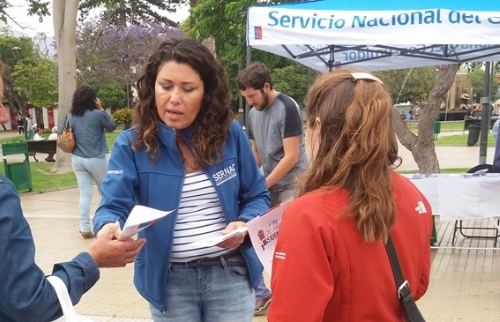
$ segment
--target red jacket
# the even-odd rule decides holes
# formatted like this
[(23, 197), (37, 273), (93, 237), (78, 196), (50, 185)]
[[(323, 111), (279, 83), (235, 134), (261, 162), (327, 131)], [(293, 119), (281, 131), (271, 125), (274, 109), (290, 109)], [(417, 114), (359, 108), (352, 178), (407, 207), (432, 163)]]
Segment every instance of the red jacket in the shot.
[[(383, 242), (363, 243), (359, 232), (353, 219), (338, 216), (339, 210), (347, 206), (348, 194), (346, 190), (329, 191), (321, 189), (300, 197), (288, 206), (283, 216), (275, 252), (271, 282), (273, 299), (268, 315), (268, 321), (274, 322), (343, 321), (369, 321), (400, 322), (405, 320), (397, 297), (396, 284)], [(393, 193), (396, 203), (397, 219), (391, 233), (403, 272), (404, 276), (409, 282), (415, 299), (419, 299), (426, 291), (429, 283), (430, 265), (430, 239), (432, 231), (432, 210), (426, 199), (409, 180), (393, 172)]]

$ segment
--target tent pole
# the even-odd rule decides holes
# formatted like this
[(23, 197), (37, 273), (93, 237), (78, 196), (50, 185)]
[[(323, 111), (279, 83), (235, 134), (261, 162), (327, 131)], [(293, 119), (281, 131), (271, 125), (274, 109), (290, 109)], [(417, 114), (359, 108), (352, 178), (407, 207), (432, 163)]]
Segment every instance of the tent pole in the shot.
[(481, 124), (480, 141), (479, 164), (486, 164), (487, 146), (488, 134), (490, 125), (491, 105), (490, 103), (491, 99), (491, 75), (492, 77), (491, 69), (492, 63), (487, 61), (485, 66), (484, 87), (484, 94), (481, 98), (481, 104), (482, 108), (481, 115)]
[[(240, 92), (238, 90), (238, 118), (241, 125), (244, 125), (245, 117), (244, 113), (245, 111), (244, 105), (243, 98)], [(241, 72), (242, 68), (242, 57), (241, 52), (239, 52), (238, 59), (238, 74)], [(238, 47), (242, 48), (241, 47), (241, 34), (237, 36), (238, 43)]]
[(334, 45), (331, 45), (329, 46), (330, 54), (328, 62), (328, 68), (329, 72), (332, 72), (334, 60)]
[[(244, 122), (243, 124), (248, 135), (248, 128), (247, 124), (248, 120), (248, 115), (250, 108), (250, 107), (247, 101), (245, 99), (244, 112)], [(247, 45), (246, 48), (246, 66), (248, 67), (252, 62), (252, 49), (250, 45)]]

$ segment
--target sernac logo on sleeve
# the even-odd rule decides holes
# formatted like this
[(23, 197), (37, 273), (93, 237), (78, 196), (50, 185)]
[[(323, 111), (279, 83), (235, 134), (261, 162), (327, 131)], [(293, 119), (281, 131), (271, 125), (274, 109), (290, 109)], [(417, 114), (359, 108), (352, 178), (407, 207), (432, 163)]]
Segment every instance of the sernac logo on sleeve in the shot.
[(121, 175), (123, 174), (123, 170), (121, 169), (116, 169), (114, 170), (109, 170), (108, 169), (107, 174), (114, 175)]
[(424, 201), (418, 201), (417, 203), (417, 207), (415, 207), (415, 212), (416, 210), (419, 214), (423, 214), (427, 213), (427, 210), (423, 202)]

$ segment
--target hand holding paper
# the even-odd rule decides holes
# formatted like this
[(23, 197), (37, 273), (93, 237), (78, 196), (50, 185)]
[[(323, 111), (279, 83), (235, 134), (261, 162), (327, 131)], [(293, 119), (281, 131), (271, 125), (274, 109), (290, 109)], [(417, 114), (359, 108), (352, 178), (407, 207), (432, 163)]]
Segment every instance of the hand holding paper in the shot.
[(231, 231), (230, 233), (223, 235), (198, 241), (191, 243), (192, 246), (199, 247), (209, 247), (214, 246), (236, 235), (244, 232), (248, 230), (246, 226)]
[(272, 271), (272, 261), (274, 256), (274, 252), (283, 213), (286, 207), (293, 199), (289, 199), (270, 209), (265, 213), (247, 222), (248, 232), (253, 246), (265, 270), (271, 275)]
[(145, 229), (153, 224), (160, 219), (168, 215), (174, 211), (162, 211), (152, 208), (140, 205), (136, 205), (132, 210), (123, 228), (123, 230), (119, 238), (122, 241), (132, 237), (141, 231)]

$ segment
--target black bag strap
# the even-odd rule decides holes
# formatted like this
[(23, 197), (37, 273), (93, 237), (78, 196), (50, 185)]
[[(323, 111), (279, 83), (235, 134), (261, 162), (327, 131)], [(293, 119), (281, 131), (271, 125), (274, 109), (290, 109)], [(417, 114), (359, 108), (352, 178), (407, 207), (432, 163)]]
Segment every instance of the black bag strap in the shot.
[(387, 242), (385, 246), (387, 251), (395, 279), (397, 288), (397, 294), (403, 310), (405, 321), (410, 322), (425, 322), (425, 320), (418, 308), (414, 300), (408, 281), (404, 279), (397, 255), (391, 236), (389, 234)]

